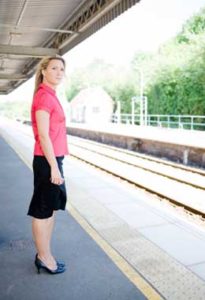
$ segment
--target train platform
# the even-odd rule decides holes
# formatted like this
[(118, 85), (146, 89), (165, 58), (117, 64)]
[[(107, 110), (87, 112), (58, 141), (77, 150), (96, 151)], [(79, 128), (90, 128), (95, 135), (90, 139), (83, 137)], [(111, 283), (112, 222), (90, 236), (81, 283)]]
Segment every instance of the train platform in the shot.
[(26, 214), (32, 190), (32, 174), (31, 170), (33, 142), (30, 136), (18, 130), (18, 124), (6, 125), (0, 122), (0, 152), (1, 199), (2, 203), (0, 234), (1, 286), (0, 299), (54, 299), (58, 297), (71, 300), (76, 299), (121, 299), (125, 300), (144, 299), (169, 299), (173, 300), (204, 299), (205, 291), (205, 225), (189, 216), (141, 190), (136, 189), (102, 172), (71, 157), (66, 157), (64, 166), (68, 197), (67, 212), (58, 212), (54, 234), (53, 243), (54, 254), (60, 259), (64, 260), (68, 266), (67, 272), (60, 275), (37, 274), (33, 262), (35, 250), (31, 237), (30, 218)]
[(169, 144), (176, 144), (181, 146), (194, 147), (198, 148), (205, 149), (205, 131), (193, 130), (176, 129), (150, 126), (140, 126), (128, 124), (109, 123), (101, 124), (95, 124), (67, 123), (68, 130), (71, 129), (78, 129), (98, 132), (111, 134), (121, 136), (128, 137), (132, 137), (145, 140), (157, 141)]
[[(72, 300), (97, 299), (101, 300), (112, 299), (120, 300), (129, 299), (147, 299), (143, 294), (122, 272), (102, 249), (82, 227), (74, 217), (67, 212), (58, 212), (56, 215), (56, 223), (53, 240), (53, 250), (57, 257), (63, 259), (67, 265), (67, 271), (63, 274), (52, 276), (41, 271), (41, 274), (37, 274), (34, 264), (35, 248), (31, 236), (31, 218), (26, 215), (31, 196), (32, 186), (32, 175), (31, 171), (4, 140), (0, 136), (0, 173), (1, 199), (0, 222), (0, 299), (3, 300), (28, 300), (37, 299), (42, 300), (46, 299), (51, 300), (61, 299)], [(78, 214), (75, 214), (76, 219)]]
[(205, 167), (205, 156), (204, 152), (205, 148), (205, 131), (174, 129), (158, 127), (129, 125), (130, 124), (119, 124), (109, 123), (101, 125), (99, 124), (89, 124), (67, 123), (67, 133), (76, 136), (89, 139), (111, 145), (147, 154), (192, 166), (195, 166), (203, 168)]

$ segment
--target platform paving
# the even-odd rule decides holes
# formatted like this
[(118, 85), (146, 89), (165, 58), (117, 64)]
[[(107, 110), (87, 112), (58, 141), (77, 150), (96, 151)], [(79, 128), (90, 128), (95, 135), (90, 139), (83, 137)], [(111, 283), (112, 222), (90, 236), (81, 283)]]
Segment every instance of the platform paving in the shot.
[(9, 145), (0, 136), (0, 199), (1, 203), (0, 218), (0, 300), (30, 300), (34, 299), (45, 300), (45, 299), (52, 300), (60, 299), (73, 300), (82, 300), (87, 299), (92, 300), (104, 300), (147, 299), (128, 279), (117, 267), (95, 242), (82, 228), (67, 211), (58, 211), (56, 218), (56, 224), (53, 237), (52, 245), (54, 254), (57, 258), (65, 261), (67, 265), (67, 271), (59, 275), (51, 275), (42, 271), (41, 275), (37, 274), (34, 264), (35, 248), (31, 236), (31, 217), (27, 216), (27, 211), (31, 196), (32, 188), (32, 172), (22, 161)]

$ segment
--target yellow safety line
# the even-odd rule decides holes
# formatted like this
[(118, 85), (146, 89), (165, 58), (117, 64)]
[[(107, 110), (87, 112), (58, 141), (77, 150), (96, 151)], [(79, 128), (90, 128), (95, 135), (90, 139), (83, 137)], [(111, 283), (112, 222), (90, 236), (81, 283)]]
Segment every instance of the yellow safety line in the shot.
[(69, 212), (82, 227), (92, 238), (103, 250), (126, 276), (148, 299), (154, 300), (158, 300), (163, 299), (150, 285), (145, 279), (143, 279), (141, 275), (137, 273), (135, 269), (114, 249), (110, 246), (110, 244), (103, 239), (99, 234), (81, 215), (70, 203), (68, 205), (67, 203), (68, 210)]
[[(124, 274), (136, 287), (138, 289), (142, 292), (147, 299), (154, 300), (159, 300), (163, 299), (151, 285), (129, 264), (116, 250), (111, 247), (109, 243), (104, 240), (99, 234), (82, 216), (74, 207), (74, 206), (69, 203), (67, 205), (68, 211), (71, 215), (92, 238), (102, 249), (110, 258), (116, 265)], [(16, 149), (14, 143), (12, 143), (10, 139), (5, 137), (4, 133), (2, 136), (5, 140), (15, 151), (19, 156), (24, 163), (31, 169), (33, 169), (29, 163), (18, 149)]]

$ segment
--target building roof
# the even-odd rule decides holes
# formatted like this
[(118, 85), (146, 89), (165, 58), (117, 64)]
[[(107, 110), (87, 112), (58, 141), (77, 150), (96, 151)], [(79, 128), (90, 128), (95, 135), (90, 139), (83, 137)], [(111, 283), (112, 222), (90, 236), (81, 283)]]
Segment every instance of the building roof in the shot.
[(0, 0), (0, 82), (0, 94), (8, 94), (34, 74), (36, 65), (41, 57), (58, 54), (62, 55), (92, 34), (136, 3), (141, 0), (46, 0)]
[(101, 87), (90, 87), (82, 90), (72, 99), (70, 103), (71, 107), (74, 106), (72, 107), (79, 105), (91, 105), (95, 104), (97, 105), (100, 103), (105, 103), (105, 101), (109, 101), (109, 103), (114, 103), (112, 99), (108, 93)]

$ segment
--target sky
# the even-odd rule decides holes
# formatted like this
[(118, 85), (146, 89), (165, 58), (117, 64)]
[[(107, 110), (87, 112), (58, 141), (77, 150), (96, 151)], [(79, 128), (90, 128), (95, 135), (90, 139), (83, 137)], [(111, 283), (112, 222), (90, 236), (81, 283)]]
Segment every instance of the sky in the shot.
[[(137, 51), (156, 51), (160, 45), (176, 35), (181, 30), (182, 26), (188, 18), (199, 11), (201, 7), (205, 7), (205, 0), (141, 0), (140, 2), (118, 17), (96, 33), (64, 55), (67, 63), (67, 72), (68, 76), (77, 68), (85, 66), (96, 58), (105, 60), (104, 61), (123, 66), (129, 63)], [(7, 96), (0, 96), (0, 100), (3, 99), (10, 100), (17, 99), (22, 100), (26, 97), (30, 100), (33, 92), (34, 80), (31, 79)]]
[(156, 51), (160, 45), (181, 31), (182, 25), (187, 19), (195, 13), (203, 6), (205, 6), (205, 0), (142, 0), (140, 2), (124, 13), (81, 44), (77, 46), (70, 51), (65, 56), (68, 62), (68, 67), (72, 70), (87, 64), (95, 58), (101, 58), (108, 62), (124, 65), (129, 62), (137, 51)]

